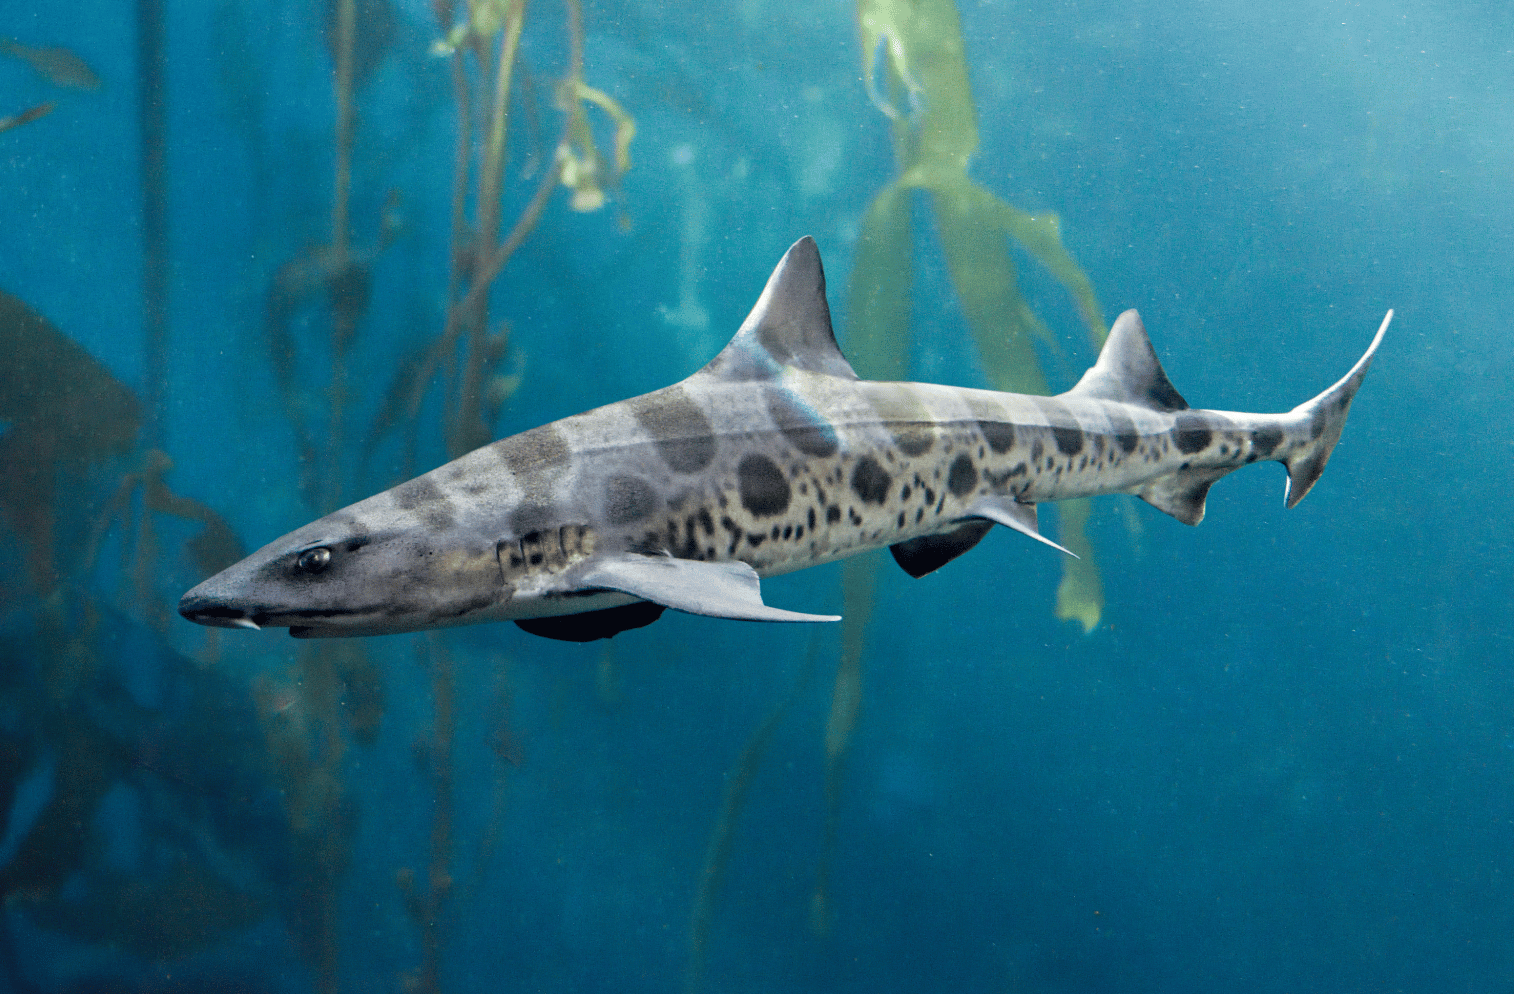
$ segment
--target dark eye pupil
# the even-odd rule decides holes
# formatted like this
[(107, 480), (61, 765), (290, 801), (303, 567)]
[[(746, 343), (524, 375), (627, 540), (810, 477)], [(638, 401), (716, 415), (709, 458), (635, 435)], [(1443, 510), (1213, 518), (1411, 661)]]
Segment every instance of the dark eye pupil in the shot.
[(297, 567), (302, 571), (309, 573), (316, 573), (321, 571), (329, 564), (331, 557), (331, 551), (324, 547), (320, 547), (308, 550), (300, 555), (297, 561)]

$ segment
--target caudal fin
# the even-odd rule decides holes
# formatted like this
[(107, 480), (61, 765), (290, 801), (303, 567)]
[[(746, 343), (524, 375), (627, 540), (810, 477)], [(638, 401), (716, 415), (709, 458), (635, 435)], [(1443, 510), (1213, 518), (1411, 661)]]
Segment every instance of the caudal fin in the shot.
[(1393, 311), (1389, 310), (1367, 351), (1340, 381), (1313, 399), (1295, 408), (1290, 414), (1291, 418), (1305, 420), (1309, 426), (1309, 441), (1282, 460), (1289, 472), (1285, 495), (1287, 508), (1291, 508), (1301, 501), (1321, 475), (1342, 431), (1351, 402), (1360, 386), (1393, 316)]

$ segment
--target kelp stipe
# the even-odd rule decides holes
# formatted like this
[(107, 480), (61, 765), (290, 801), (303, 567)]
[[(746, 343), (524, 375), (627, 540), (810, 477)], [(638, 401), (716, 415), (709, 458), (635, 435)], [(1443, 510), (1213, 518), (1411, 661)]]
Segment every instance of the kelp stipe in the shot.
[(702, 867), (691, 919), (689, 957), (685, 973), (685, 994), (695, 994), (702, 989), (708, 942), (716, 904), (723, 886), (726, 868), (734, 847), (736, 830), (752, 783), (761, 765), (776, 730), (793, 705), (807, 692), (816, 670), (825, 636), (813, 634), (806, 657), (791, 689), (751, 735), (728, 779), (721, 806)]
[[(570, 208), (584, 213), (602, 208), (630, 165), (630, 145), (635, 133), (634, 121), (611, 97), (585, 83), (583, 76), (583, 28), (578, 0), (565, 3), (569, 54), (567, 73), (555, 92), (555, 104), (564, 117), (563, 129), (531, 197), (506, 233), (501, 214), (513, 76), (525, 14), (524, 3), (507, 0), (472, 0), (460, 22), (450, 0), (435, 4), (446, 37), (433, 45), (433, 55), (449, 58), (459, 129), (455, 158), (451, 218), (451, 261), (446, 322), (439, 336), (412, 352), (393, 380), (370, 438), (369, 450), (403, 424), (408, 428), (406, 477), (414, 474), (414, 454), (421, 407), (438, 379), (442, 382), (445, 439), (448, 458), (454, 458), (493, 440), (493, 427), (505, 402), (519, 385), (521, 375), (503, 373), (499, 367), (509, 353), (509, 328), (503, 321), (491, 327), (488, 298), (504, 266), (535, 228), (559, 183), (571, 190)], [(604, 111), (614, 123), (614, 153), (608, 159), (598, 149), (585, 109), (590, 103)], [(474, 108), (483, 108), (482, 135), (475, 148), (473, 126)], [(474, 204), (474, 217), (468, 218), (468, 203)]]

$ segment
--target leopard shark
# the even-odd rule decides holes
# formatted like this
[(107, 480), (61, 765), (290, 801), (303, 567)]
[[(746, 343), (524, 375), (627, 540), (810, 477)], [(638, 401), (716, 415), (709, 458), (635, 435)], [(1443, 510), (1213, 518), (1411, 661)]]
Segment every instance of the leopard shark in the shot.
[(675, 385), (570, 417), (488, 444), (437, 469), (292, 531), (184, 594), (179, 613), (198, 624), (255, 629), (285, 626), (295, 638), (366, 636), (506, 619), (547, 638), (586, 642), (649, 624), (668, 609), (717, 618), (777, 622), (828, 622), (839, 616), (796, 612), (764, 604), (758, 581), (886, 546), (909, 575), (923, 577), (968, 552), (997, 524), (1061, 550), (1038, 531), (1037, 504), (1104, 494), (1133, 494), (1183, 523), (1199, 524), (1212, 483), (1239, 468), (1262, 460), (1287, 467), (1286, 507), (1294, 507), (1318, 481), (1394, 312), (1389, 311), (1363, 357), (1335, 385), (1285, 414), (1261, 414), (1192, 409), (1170, 382), (1135, 309), (1117, 318), (1094, 366), (1069, 390), (1052, 398), (941, 385), (860, 380), (836, 344), (817, 244), (807, 236), (788, 249), (735, 338), (702, 369)]

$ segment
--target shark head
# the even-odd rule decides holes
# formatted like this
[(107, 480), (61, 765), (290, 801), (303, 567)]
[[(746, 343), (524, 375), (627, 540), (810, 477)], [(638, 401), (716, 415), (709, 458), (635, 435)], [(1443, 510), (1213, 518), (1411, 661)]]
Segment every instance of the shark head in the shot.
[(185, 593), (178, 610), (188, 620), (212, 626), (249, 628), (286, 627), (298, 638), (333, 637), (406, 632), (481, 620), (512, 600), (513, 586), (504, 580), (497, 543), (467, 522), (433, 512), (395, 499), (405, 488), (397, 488), (320, 519), (282, 537)]
[[(757, 571), (744, 561), (715, 562), (737, 525), (722, 508), (742, 477), (747, 491), (782, 492), (786, 508), (790, 486), (769, 457), (716, 459), (724, 438), (711, 421), (733, 393), (748, 395), (761, 418), (773, 409), (766, 390), (786, 370), (852, 383), (857, 378), (834, 342), (818, 250), (808, 237), (795, 244), (779, 263), (750, 316), (724, 350), (690, 381), (498, 440), (415, 479), (293, 531), (184, 594), (178, 610), (189, 621), (219, 627), (287, 627), (295, 637), (318, 638), (398, 633), (485, 621), (514, 620), (535, 634), (579, 642), (647, 624), (666, 608), (718, 617), (773, 621), (836, 620), (767, 607), (761, 600)], [(835, 435), (789, 401), (773, 434), (802, 440), (808, 451), (835, 454)], [(752, 433), (743, 413), (726, 433), (734, 441)], [(816, 510), (803, 525), (814, 532)]]

